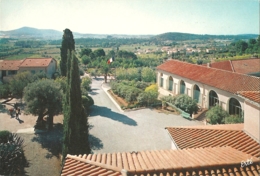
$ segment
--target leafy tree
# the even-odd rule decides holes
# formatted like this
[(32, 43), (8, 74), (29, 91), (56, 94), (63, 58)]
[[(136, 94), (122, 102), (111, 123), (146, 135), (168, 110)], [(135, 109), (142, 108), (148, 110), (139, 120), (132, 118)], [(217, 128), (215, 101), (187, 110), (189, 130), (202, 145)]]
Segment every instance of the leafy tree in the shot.
[(85, 66), (91, 62), (91, 60), (90, 56), (84, 55), (83, 55), (82, 59), (81, 57), (82, 62)]
[(221, 106), (217, 105), (215, 106), (210, 108), (206, 113), (206, 117), (208, 121), (212, 124), (224, 124), (225, 122), (224, 118), (229, 116), (228, 111), (227, 113), (224, 109), (223, 110)]
[(101, 49), (94, 50), (93, 55), (94, 53), (95, 58), (105, 56), (105, 51), (104, 50), (100, 48)]
[(237, 42), (236, 45), (237, 52), (244, 53), (242, 52), (246, 52), (245, 51), (248, 47), (248, 43), (244, 41), (241, 40)]
[(61, 53), (61, 58), (60, 65), (61, 75), (63, 76), (67, 76), (67, 62), (68, 58), (67, 57), (68, 51), (76, 50), (75, 49), (75, 43), (74, 38), (72, 33), (69, 29), (65, 29), (63, 34), (62, 45), (60, 49)]
[(0, 98), (7, 98), (10, 94), (11, 92), (10, 91), (9, 84), (5, 83), (6, 84), (1, 84), (0, 82)]
[(62, 95), (60, 85), (53, 80), (44, 79), (32, 83), (25, 87), (24, 92), (24, 98), (26, 105), (26, 112), (32, 114), (36, 116), (38, 116), (37, 122), (35, 127), (37, 128), (41, 128), (43, 124), (43, 117), (47, 115), (49, 116), (49, 127), (52, 128), (53, 122), (53, 116), (58, 114), (61, 112), (62, 102)]
[(13, 78), (10, 82), (10, 90), (13, 96), (15, 96), (22, 97), (23, 95), (23, 91), (26, 86), (31, 82), (32, 82), (32, 74), (28, 71), (24, 72), (21, 72), (15, 75)]
[(68, 51), (68, 64), (67, 81), (67, 85), (68, 85), (65, 97), (64, 96), (63, 107), (64, 120), (63, 122), (64, 126), (63, 131), (64, 136), (63, 137), (63, 151), (62, 149), (63, 158), (65, 159), (67, 154), (76, 155), (86, 153), (87, 155), (90, 151), (88, 140), (88, 123), (86, 114), (82, 102), (82, 98), (80, 84), (80, 78), (79, 73), (78, 60), (75, 55), (74, 51)]
[(154, 70), (148, 67), (144, 67), (141, 72), (141, 77), (142, 81), (147, 82), (155, 82), (156, 78), (156, 74)]
[(90, 77), (84, 77), (83, 79), (82, 77), (81, 83), (81, 87), (82, 93), (83, 95), (87, 95), (88, 93), (91, 89), (91, 85), (92, 81)]
[(102, 62), (101, 65), (101, 72), (104, 76), (105, 83), (107, 83), (107, 77), (111, 70), (110, 69), (110, 65), (105, 62)]
[(85, 56), (83, 55), (90, 56), (90, 53), (92, 53), (92, 49), (88, 48), (83, 48), (85, 49), (81, 49), (80, 56), (81, 57)]

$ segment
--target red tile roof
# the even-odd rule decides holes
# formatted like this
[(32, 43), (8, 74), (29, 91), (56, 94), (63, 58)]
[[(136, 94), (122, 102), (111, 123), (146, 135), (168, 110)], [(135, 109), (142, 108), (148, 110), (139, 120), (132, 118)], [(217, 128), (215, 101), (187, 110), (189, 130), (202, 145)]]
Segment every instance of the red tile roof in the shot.
[[(152, 175), (156, 176), (183, 175), (217, 175), (221, 176), (224, 175), (239, 174), (258, 175), (260, 172), (260, 164), (259, 166), (260, 159), (242, 152), (231, 147), (217, 147), (213, 148), (186, 149), (182, 150), (168, 150), (148, 151), (127, 153), (99, 154), (91, 154), (87, 156), (67, 156), (62, 172), (61, 176), (72, 175), (121, 175), (125, 174), (118, 171), (126, 170), (126, 175), (145, 176)], [(241, 161), (245, 161), (249, 159), (253, 162), (248, 167), (241, 167)]]
[[(184, 127), (168, 127), (166, 128), (177, 146), (181, 149), (195, 148), (206, 147), (229, 146), (248, 154), (258, 157), (260, 157), (260, 144), (258, 143), (253, 139), (241, 130), (235, 130), (229, 129), (231, 130), (223, 129), (214, 129), (214, 125), (207, 125), (205, 129), (204, 126), (196, 127), (197, 128), (188, 127), (190, 128)], [(213, 128), (208, 130), (208, 126), (213, 126)]]
[(240, 73), (247, 74), (252, 73), (256, 73), (260, 72), (260, 60), (259, 58), (257, 59), (253, 59), (237, 60), (233, 60), (231, 61), (235, 72)]
[(247, 99), (255, 102), (259, 104), (260, 104), (260, 91), (239, 91), (238, 94), (239, 95)]
[(87, 175), (85, 176), (94, 175), (113, 176), (122, 176), (121, 171), (119, 168), (113, 167), (112, 166), (96, 162), (91, 161), (86, 159), (86, 155), (80, 156), (82, 155), (78, 156), (67, 155), (65, 164), (63, 168), (61, 176), (70, 176)]
[(0, 61), (0, 70), (19, 70), (19, 68), (20, 64), (24, 61), (22, 60), (2, 60), (4, 61)]
[[(222, 61), (218, 62), (210, 63), (210, 67), (219, 69), (228, 71), (240, 73), (245, 74), (256, 73), (260, 72), (260, 59), (258, 58), (256, 59), (250, 59), (234, 60)], [(207, 66), (205, 63), (204, 66)]]
[(223, 62), (218, 62), (210, 63), (210, 67), (224, 70), (234, 72), (234, 70), (233, 70), (231, 61), (221, 61)]
[(26, 58), (22, 64), (21, 63), (20, 67), (46, 67), (50, 64), (53, 59), (51, 58)]
[(236, 94), (239, 91), (258, 91), (260, 88), (260, 78), (232, 72), (221, 70), (213, 68), (209, 68), (204, 66), (192, 64), (175, 60), (169, 60), (157, 67), (157, 70), (160, 70), (186, 78), (204, 84), (223, 90)]

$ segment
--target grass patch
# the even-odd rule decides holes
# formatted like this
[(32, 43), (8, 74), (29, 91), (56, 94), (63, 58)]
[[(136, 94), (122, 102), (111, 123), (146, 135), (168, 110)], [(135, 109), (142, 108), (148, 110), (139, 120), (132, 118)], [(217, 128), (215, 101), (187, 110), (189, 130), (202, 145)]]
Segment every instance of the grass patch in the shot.
[(21, 60), (27, 58), (41, 58), (41, 55), (37, 54), (18, 54), (20, 55), (15, 55), (6, 57), (5, 60)]

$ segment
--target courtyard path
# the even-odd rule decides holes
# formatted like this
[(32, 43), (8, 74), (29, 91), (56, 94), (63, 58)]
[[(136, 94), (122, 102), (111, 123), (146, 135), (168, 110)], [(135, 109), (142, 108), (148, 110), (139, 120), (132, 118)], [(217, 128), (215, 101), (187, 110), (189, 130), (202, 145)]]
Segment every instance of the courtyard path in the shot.
[(192, 121), (185, 119), (178, 115), (160, 113), (155, 110), (149, 109), (149, 108), (126, 112), (124, 112), (117, 107), (105, 91), (110, 87), (107, 84), (103, 83), (103, 79), (92, 79), (92, 88), (94, 90), (90, 94), (94, 100), (95, 104), (91, 109), (89, 120), (90, 127), (90, 140), (92, 147), (93, 153), (116, 152), (126, 152), (146, 150), (150, 150), (171, 149), (171, 140), (165, 128), (171, 126), (184, 126), (203, 125), (203, 123), (199, 121)]

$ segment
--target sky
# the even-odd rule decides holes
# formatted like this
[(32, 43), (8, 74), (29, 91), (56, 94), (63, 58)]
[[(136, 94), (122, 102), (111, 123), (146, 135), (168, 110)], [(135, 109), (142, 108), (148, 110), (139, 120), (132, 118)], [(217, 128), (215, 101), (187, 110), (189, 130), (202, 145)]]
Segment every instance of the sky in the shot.
[(151, 34), (155, 35), (170, 32), (178, 32), (198, 34), (232, 35), (241, 34), (259, 34), (259, 0), (0, 0), (0, 30), (4, 31), (16, 29), (26, 26), (41, 29), (54, 29), (62, 32), (65, 28), (69, 28), (72, 32), (76, 32), (92, 34)]

